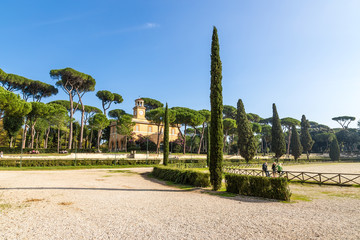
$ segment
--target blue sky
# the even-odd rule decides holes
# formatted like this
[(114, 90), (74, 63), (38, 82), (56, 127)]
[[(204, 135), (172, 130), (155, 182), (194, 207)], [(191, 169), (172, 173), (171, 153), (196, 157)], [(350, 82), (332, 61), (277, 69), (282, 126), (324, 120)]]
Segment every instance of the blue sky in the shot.
[[(101, 103), (95, 96), (97, 90), (108, 90), (121, 94), (125, 100), (122, 104), (112, 105), (112, 109), (121, 108), (131, 113), (134, 101), (139, 96), (155, 98), (172, 106), (190, 107), (197, 110), (210, 108), (210, 51), (212, 27), (217, 26), (220, 42), (220, 53), (223, 66), (223, 104), (236, 106), (237, 100), (241, 98), (247, 111), (269, 118), (272, 114), (271, 103), (276, 103), (280, 118), (289, 117), (300, 119), (303, 113), (310, 120), (336, 127), (340, 126), (330, 118), (347, 114), (360, 119), (360, 52), (360, 1), (321, 1), (305, 0), (299, 1), (261, 0), (253, 1), (227, 0), (223, 1), (203, 0), (194, 1), (148, 0), (115, 1), (105, 0), (20, 1), (14, 0), (3, 0), (1, 5), (0, 24), (0, 66), (5, 72), (18, 74), (31, 79), (56, 84), (49, 76), (49, 70), (70, 67), (96, 78), (96, 91), (86, 94), (84, 98), (86, 104), (101, 107)], [(44, 100), (69, 99), (60, 89), (58, 95)], [(353, 122), (352, 127), (358, 126)]]

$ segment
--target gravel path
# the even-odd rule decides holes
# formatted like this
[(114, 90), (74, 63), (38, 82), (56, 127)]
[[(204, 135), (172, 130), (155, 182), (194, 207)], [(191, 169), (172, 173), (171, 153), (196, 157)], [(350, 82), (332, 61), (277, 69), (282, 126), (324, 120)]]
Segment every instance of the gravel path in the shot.
[[(103, 169), (99, 170), (41, 171), (0, 171), (0, 239), (360, 239), (360, 198), (356, 197), (339, 197), (319, 198), (309, 202), (285, 203), (246, 197), (224, 197), (206, 194), (202, 190), (186, 191), (161, 184), (140, 174)], [(146, 168), (124, 170), (142, 173), (152, 169)], [(360, 192), (360, 188), (352, 188), (356, 191)]]
[[(293, 171), (307, 171), (311, 172), (328, 173), (353, 173), (360, 174), (360, 162), (358, 163), (328, 163), (310, 164), (294, 165), (286, 166), (285, 165), (284, 170)], [(268, 165), (271, 166), (271, 164)]]

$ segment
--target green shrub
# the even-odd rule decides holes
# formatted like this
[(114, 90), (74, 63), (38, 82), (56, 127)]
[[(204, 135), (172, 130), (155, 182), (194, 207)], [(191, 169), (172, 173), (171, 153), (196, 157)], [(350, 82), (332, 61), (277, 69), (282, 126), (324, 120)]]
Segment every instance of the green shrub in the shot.
[(273, 178), (254, 176), (242, 175), (234, 174), (228, 173), (230, 174), (225, 174), (226, 188), (227, 192), (229, 192), (249, 196), (262, 197), (266, 198), (282, 200), (289, 201), (290, 199), (291, 193), (289, 188), (287, 179), (283, 178)]
[(153, 176), (164, 180), (171, 181), (175, 183), (190, 185), (198, 187), (206, 187), (210, 186), (210, 175), (211, 174), (198, 171), (188, 170), (179, 169), (167, 167), (162, 167), (158, 166), (160, 167), (154, 167), (152, 174)]
[(56, 159), (33, 159), (29, 160), (25, 159), (20, 161), (20, 159), (12, 160), (9, 159), (5, 160), (0, 160), (0, 167), (20, 167), (20, 162), (22, 167), (42, 167), (65, 166), (102, 166), (125, 165), (148, 165), (159, 164), (161, 160), (129, 160), (121, 159), (117, 160), (109, 159)]

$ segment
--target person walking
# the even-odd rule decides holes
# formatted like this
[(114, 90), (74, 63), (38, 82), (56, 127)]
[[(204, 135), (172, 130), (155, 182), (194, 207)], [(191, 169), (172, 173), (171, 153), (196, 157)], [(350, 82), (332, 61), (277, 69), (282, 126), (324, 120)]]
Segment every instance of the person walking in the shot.
[(280, 162), (277, 166), (277, 169), (279, 177), (282, 175), (283, 168), (282, 167), (281, 163)]
[(277, 166), (275, 161), (274, 163), (273, 161), (272, 168), (273, 177), (276, 177)]
[(267, 162), (265, 162), (262, 166), (262, 170), (265, 172), (266, 176), (266, 177), (270, 177), (269, 171), (267, 169)]
[(0, 154), (0, 158), (3, 159), (3, 151), (1, 151)]

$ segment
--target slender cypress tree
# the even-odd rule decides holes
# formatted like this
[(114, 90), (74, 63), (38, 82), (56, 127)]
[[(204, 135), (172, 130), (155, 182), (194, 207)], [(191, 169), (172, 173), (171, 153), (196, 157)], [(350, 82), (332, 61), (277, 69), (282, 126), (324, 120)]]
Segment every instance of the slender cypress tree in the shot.
[(275, 158), (277, 159), (277, 162), (281, 156), (286, 153), (286, 145), (285, 140), (280, 121), (277, 111), (276, 106), (273, 102), (273, 110), (272, 129), (272, 142), (271, 146), (272, 150), (275, 154)]
[(250, 123), (247, 117), (242, 100), (240, 99), (239, 98), (237, 105), (237, 111), (236, 120), (237, 124), (238, 142), (238, 146), (240, 153), (241, 156), (246, 159), (247, 164), (255, 155), (257, 146), (255, 137), (252, 131), (252, 128)]
[(302, 153), (302, 146), (300, 142), (300, 138), (295, 125), (293, 123), (292, 127), (291, 144), (291, 153), (294, 157), (294, 158), (296, 162), (301, 155)]
[(308, 162), (309, 160), (309, 151), (311, 150), (314, 143), (309, 132), (309, 123), (305, 116), (306, 115), (302, 115), (301, 124), (301, 133), (300, 137), (302, 146), (303, 146), (303, 150), (306, 151), (307, 157)]
[(166, 166), (168, 164), (169, 152), (169, 118), (168, 109), (168, 105), (166, 102), (165, 115), (164, 132), (164, 143), (163, 160), (163, 164)]
[(210, 90), (211, 110), (210, 147), (210, 181), (215, 191), (221, 189), (222, 179), (222, 172), (223, 150), (223, 110), (222, 87), (222, 66), (220, 58), (219, 49), (219, 43), (218, 39), (217, 30), (214, 25), (213, 30), (211, 50), (211, 85)]
[(329, 155), (332, 161), (338, 161), (340, 158), (340, 150), (337, 139), (336, 140), (336, 136), (332, 141), (330, 146), (330, 150)]
[(207, 167), (211, 166), (210, 165), (210, 123), (207, 123)]

